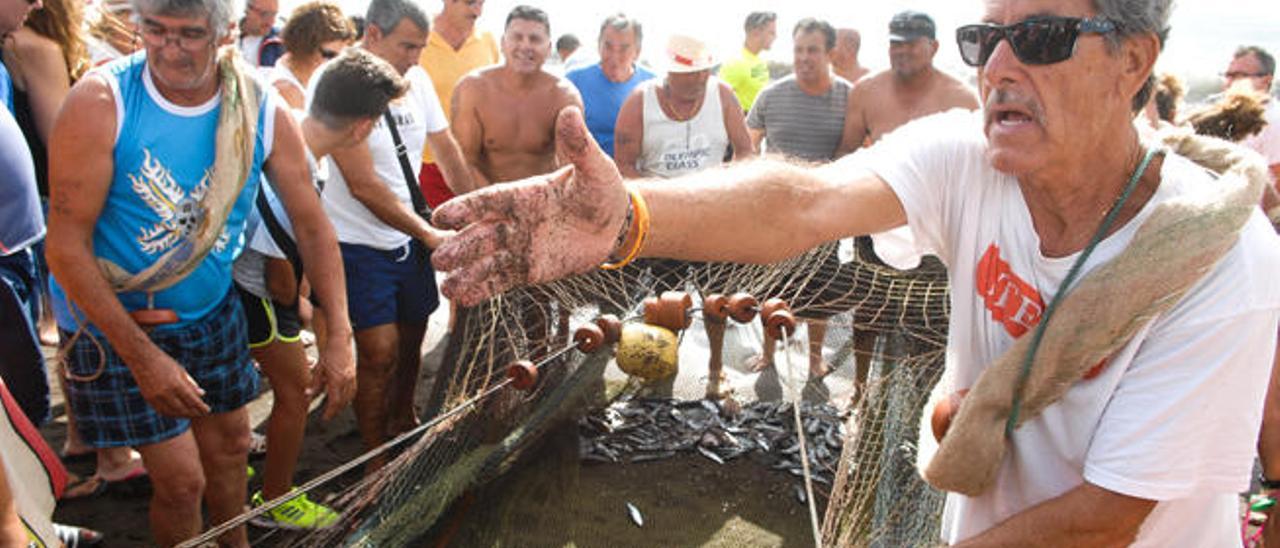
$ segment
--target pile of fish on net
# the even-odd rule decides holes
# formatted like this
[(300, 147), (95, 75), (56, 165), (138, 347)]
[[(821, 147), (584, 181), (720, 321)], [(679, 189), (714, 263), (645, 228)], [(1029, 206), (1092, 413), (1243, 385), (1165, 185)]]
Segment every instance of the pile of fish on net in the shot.
[[(634, 463), (670, 458), (682, 452), (696, 452), (718, 464), (753, 453), (762, 456), (772, 468), (803, 478), (800, 447), (792, 403), (784, 401), (760, 401), (740, 406), (704, 400), (691, 401), (667, 399), (625, 399), (587, 415), (579, 421), (581, 458), (585, 461), (607, 463)], [(811, 475), (814, 482), (830, 485), (838, 465), (844, 440), (847, 414), (830, 405), (805, 402), (800, 404)]]

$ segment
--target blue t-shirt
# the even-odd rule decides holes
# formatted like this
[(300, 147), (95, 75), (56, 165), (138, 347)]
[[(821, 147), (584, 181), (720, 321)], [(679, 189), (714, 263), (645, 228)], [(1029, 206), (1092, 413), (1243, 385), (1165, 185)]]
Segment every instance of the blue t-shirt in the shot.
[(33, 161), (21, 130), (11, 113), (5, 109), (0, 109), (0, 256), (10, 255), (28, 247), (43, 237), (45, 229), (37, 188)]
[(13, 91), (11, 78), (4, 63), (0, 61), (0, 104), (3, 104), (10, 113), (13, 113)]
[(566, 76), (577, 88), (582, 96), (587, 127), (597, 142), (606, 153), (612, 157), (614, 153), (614, 134), (617, 116), (622, 105), (632, 90), (639, 84), (654, 77), (653, 73), (637, 65), (631, 78), (624, 82), (616, 83), (609, 80), (598, 63), (593, 65), (568, 72)]
[[(191, 107), (174, 105), (162, 97), (146, 69), (145, 52), (140, 52), (101, 67), (116, 97), (118, 130), (114, 148), (114, 172), (93, 236), (94, 255), (111, 261), (133, 274), (148, 268), (171, 249), (183, 243), (205, 214), (198, 205), (210, 183), (221, 94), (202, 105)], [(154, 294), (154, 307), (176, 311), (180, 327), (209, 314), (230, 289), (232, 264), (243, 247), (245, 223), (257, 192), (263, 160), (270, 155), (275, 106), (270, 93), (264, 93), (259, 112), (252, 169), (213, 249), (188, 276), (176, 284)], [(51, 283), (56, 317), (61, 327), (74, 331), (78, 325), (67, 306), (65, 294), (55, 278)], [(148, 307), (145, 292), (126, 292), (118, 295), (127, 311)]]

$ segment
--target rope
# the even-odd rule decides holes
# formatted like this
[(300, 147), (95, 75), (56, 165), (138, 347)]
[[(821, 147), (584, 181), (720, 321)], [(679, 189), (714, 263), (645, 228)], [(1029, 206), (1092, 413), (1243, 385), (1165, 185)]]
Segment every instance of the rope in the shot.
[[(179, 544), (177, 548), (194, 548), (212, 540), (225, 533), (246, 523), (250, 520), (278, 507), (302, 494), (307, 493), (400, 444), (469, 409), (511, 384), (514, 380), (506, 378), (446, 412), (339, 466), (322, 475), (316, 477), (290, 492), (269, 501)], [(545, 357), (534, 366), (540, 371), (544, 366), (576, 348), (576, 344), (570, 344)]]
[(784, 360), (786, 364), (791, 390), (795, 396), (795, 400), (792, 406), (800, 452), (804, 482), (815, 548), (822, 548), (822, 540), (821, 525), (819, 520), (814, 496), (812, 476), (809, 463), (806, 436), (802, 418), (801, 407), (803, 400), (803, 392), (796, 387), (796, 377), (791, 358), (790, 343), (790, 332), (784, 328), (781, 333)]
[(1069, 291), (1082, 270), (1084, 265), (1116, 220), (1123, 205), (1127, 202), (1152, 159), (1161, 149), (1153, 147), (1148, 150), (1130, 177), (1123, 191), (1113, 204), (1087, 245), (1073, 264), (1066, 277), (1059, 287), (1058, 291), (1046, 309), (1042, 319), (1033, 333), (1029, 349), (1025, 358), (1015, 386), (1011, 410), (1005, 426), (1005, 437), (1010, 437), (1019, 419), (1025, 385), (1045, 331), (1060, 301)]

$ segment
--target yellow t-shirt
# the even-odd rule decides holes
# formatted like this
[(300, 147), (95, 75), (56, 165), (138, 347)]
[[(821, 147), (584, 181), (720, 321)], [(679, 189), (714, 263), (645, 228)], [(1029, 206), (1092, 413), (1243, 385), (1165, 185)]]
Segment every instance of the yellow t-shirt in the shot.
[[(499, 59), (498, 43), (490, 32), (474, 32), (466, 39), (461, 48), (455, 51), (444, 39), (433, 30), (429, 35), (428, 43), (420, 58), (420, 64), (429, 74), (438, 97), (447, 117), (451, 114), (451, 98), (453, 90), (459, 80), (471, 70), (498, 63)], [(423, 163), (434, 163), (434, 159), (430, 151), (430, 147), (424, 147)]]
[(741, 56), (726, 62), (720, 67), (719, 78), (731, 86), (744, 111), (749, 111), (760, 91), (769, 83), (770, 77), (767, 63), (758, 56), (744, 47)]

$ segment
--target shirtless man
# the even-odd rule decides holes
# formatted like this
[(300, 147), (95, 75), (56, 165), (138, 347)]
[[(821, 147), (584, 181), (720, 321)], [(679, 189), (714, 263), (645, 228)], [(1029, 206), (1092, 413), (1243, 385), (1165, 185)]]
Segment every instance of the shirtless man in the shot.
[(475, 71), (461, 80), (454, 92), (452, 107), (453, 129), (472, 172), (477, 188), (497, 182), (511, 181), (554, 170), (556, 166), (554, 126), (557, 114), (566, 105), (583, 106), (579, 94), (569, 81), (543, 71), (542, 66), (551, 51), (549, 18), (543, 10), (527, 6), (517, 6), (508, 15), (501, 44), (505, 63)]
[(855, 83), (870, 73), (870, 69), (860, 65), (858, 61), (861, 39), (860, 33), (855, 29), (847, 27), (837, 28), (836, 46), (830, 53), (832, 70), (835, 74), (847, 80), (851, 83)]
[[(940, 45), (935, 38), (936, 26), (929, 16), (921, 12), (905, 11), (894, 16), (890, 23), (890, 69), (864, 78), (856, 84), (850, 94), (845, 121), (845, 136), (842, 143), (850, 149), (841, 152), (847, 153), (878, 141), (885, 135), (912, 120), (955, 108), (975, 110), (980, 106), (973, 90), (957, 79), (937, 69), (931, 62)], [(855, 403), (862, 397), (876, 340), (874, 333), (855, 329), (854, 342), (856, 361), (856, 386)], [(862, 236), (855, 239), (857, 250), (861, 257), (874, 263), (884, 264), (875, 253), (871, 236)], [(909, 239), (911, 235), (904, 229), (897, 229), (902, 238)]]
[(979, 104), (973, 90), (959, 80), (939, 70), (931, 64), (939, 46), (935, 36), (936, 25), (929, 16), (920, 12), (904, 11), (894, 16), (890, 23), (890, 69), (864, 79), (855, 86), (850, 96), (846, 127), (851, 134), (854, 148), (877, 141), (884, 135), (911, 120), (954, 108), (979, 109)]

